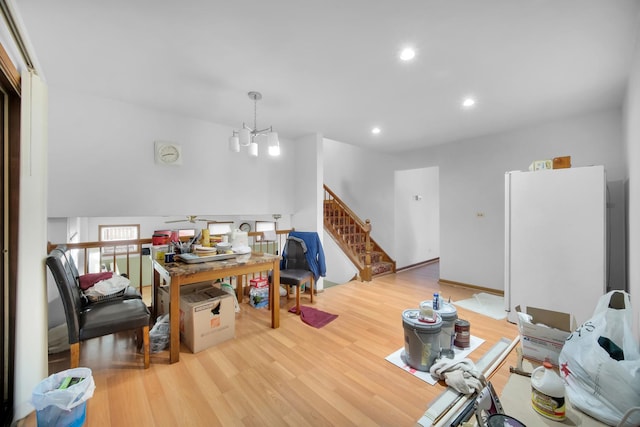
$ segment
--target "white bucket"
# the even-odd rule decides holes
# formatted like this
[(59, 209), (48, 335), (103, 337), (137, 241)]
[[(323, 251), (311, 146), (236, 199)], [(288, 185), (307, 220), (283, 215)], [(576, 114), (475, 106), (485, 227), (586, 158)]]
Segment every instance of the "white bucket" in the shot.
[(440, 334), (442, 327), (442, 320), (439, 314), (435, 313), (435, 319), (432, 323), (421, 320), (420, 309), (409, 309), (404, 311), (402, 315), (404, 331), (404, 361), (413, 368), (422, 371), (428, 371), (435, 361), (440, 352)]
[[(453, 304), (445, 302), (441, 302), (441, 308), (434, 310), (437, 314), (439, 314), (442, 320), (442, 326), (440, 336), (440, 345), (442, 350), (448, 350), (452, 349), (453, 343), (455, 336), (455, 321), (458, 317), (456, 308)], [(433, 304), (432, 300), (429, 300), (421, 302), (421, 308), (423, 304), (432, 306)]]

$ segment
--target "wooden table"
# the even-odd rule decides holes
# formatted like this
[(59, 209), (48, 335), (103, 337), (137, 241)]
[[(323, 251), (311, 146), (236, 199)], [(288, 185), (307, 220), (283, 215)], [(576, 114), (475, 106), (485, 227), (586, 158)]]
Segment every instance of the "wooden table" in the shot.
[(237, 276), (236, 287), (238, 302), (242, 303), (244, 275), (270, 270), (272, 271), (272, 278), (269, 290), (269, 298), (271, 310), (271, 328), (279, 328), (279, 293), (280, 271), (279, 267), (281, 256), (263, 253), (252, 253), (250, 258), (245, 262), (240, 263), (233, 259), (190, 264), (178, 261), (170, 263), (165, 263), (159, 260), (153, 260), (154, 273), (153, 302), (152, 310), (155, 319), (156, 313), (156, 303), (158, 299), (158, 288), (163, 280), (170, 285), (170, 301), (169, 305), (170, 321), (170, 363), (179, 362), (180, 342), (179, 324), (180, 314), (180, 287), (189, 284), (220, 279), (232, 276)]

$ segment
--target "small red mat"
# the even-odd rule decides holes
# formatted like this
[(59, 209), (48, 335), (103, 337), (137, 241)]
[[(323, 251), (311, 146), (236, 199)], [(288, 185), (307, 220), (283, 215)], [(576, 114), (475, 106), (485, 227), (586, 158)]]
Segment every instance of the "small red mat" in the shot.
[[(326, 325), (338, 317), (338, 315), (333, 314), (329, 313), (310, 307), (305, 306), (301, 306), (300, 309), (301, 311), (300, 316), (303, 322), (307, 324), (316, 328), (320, 328)], [(296, 308), (295, 306), (288, 310), (292, 313), (296, 313)]]

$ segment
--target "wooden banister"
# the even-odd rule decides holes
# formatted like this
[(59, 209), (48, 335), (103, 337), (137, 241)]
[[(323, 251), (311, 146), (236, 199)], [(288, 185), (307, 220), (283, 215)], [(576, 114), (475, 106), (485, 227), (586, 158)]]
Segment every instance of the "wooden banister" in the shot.
[(374, 262), (372, 255), (376, 254), (376, 262), (381, 261), (391, 266), (391, 270), (395, 273), (395, 262), (388, 255), (371, 237), (372, 224), (369, 219), (363, 221), (332, 191), (324, 184), (324, 226), (337, 244), (358, 270), (360, 279), (364, 281), (371, 281), (374, 274), (373, 268)]

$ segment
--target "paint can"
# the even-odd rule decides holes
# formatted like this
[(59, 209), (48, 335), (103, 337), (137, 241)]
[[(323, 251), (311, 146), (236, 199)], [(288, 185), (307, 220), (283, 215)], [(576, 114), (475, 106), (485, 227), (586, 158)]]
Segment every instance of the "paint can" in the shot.
[[(440, 336), (441, 356), (453, 359), (454, 358), (453, 345), (455, 337), (455, 331), (454, 326), (457, 319), (457, 311), (454, 305), (447, 302), (443, 302), (440, 298), (439, 307), (435, 312), (439, 314), (442, 320), (442, 326)], [(431, 301), (422, 301), (419, 307), (434, 305)]]
[(466, 320), (462, 319), (458, 319), (455, 321), (454, 328), (455, 335), (454, 342), (454, 346), (465, 349), (470, 347), (470, 322)]
[(420, 319), (420, 309), (408, 309), (403, 311), (402, 317), (404, 330), (404, 347), (403, 358), (406, 364), (415, 369), (428, 372), (438, 356), (440, 352), (440, 335), (442, 327), (442, 320), (439, 314), (434, 313), (434, 322), (426, 322)]

